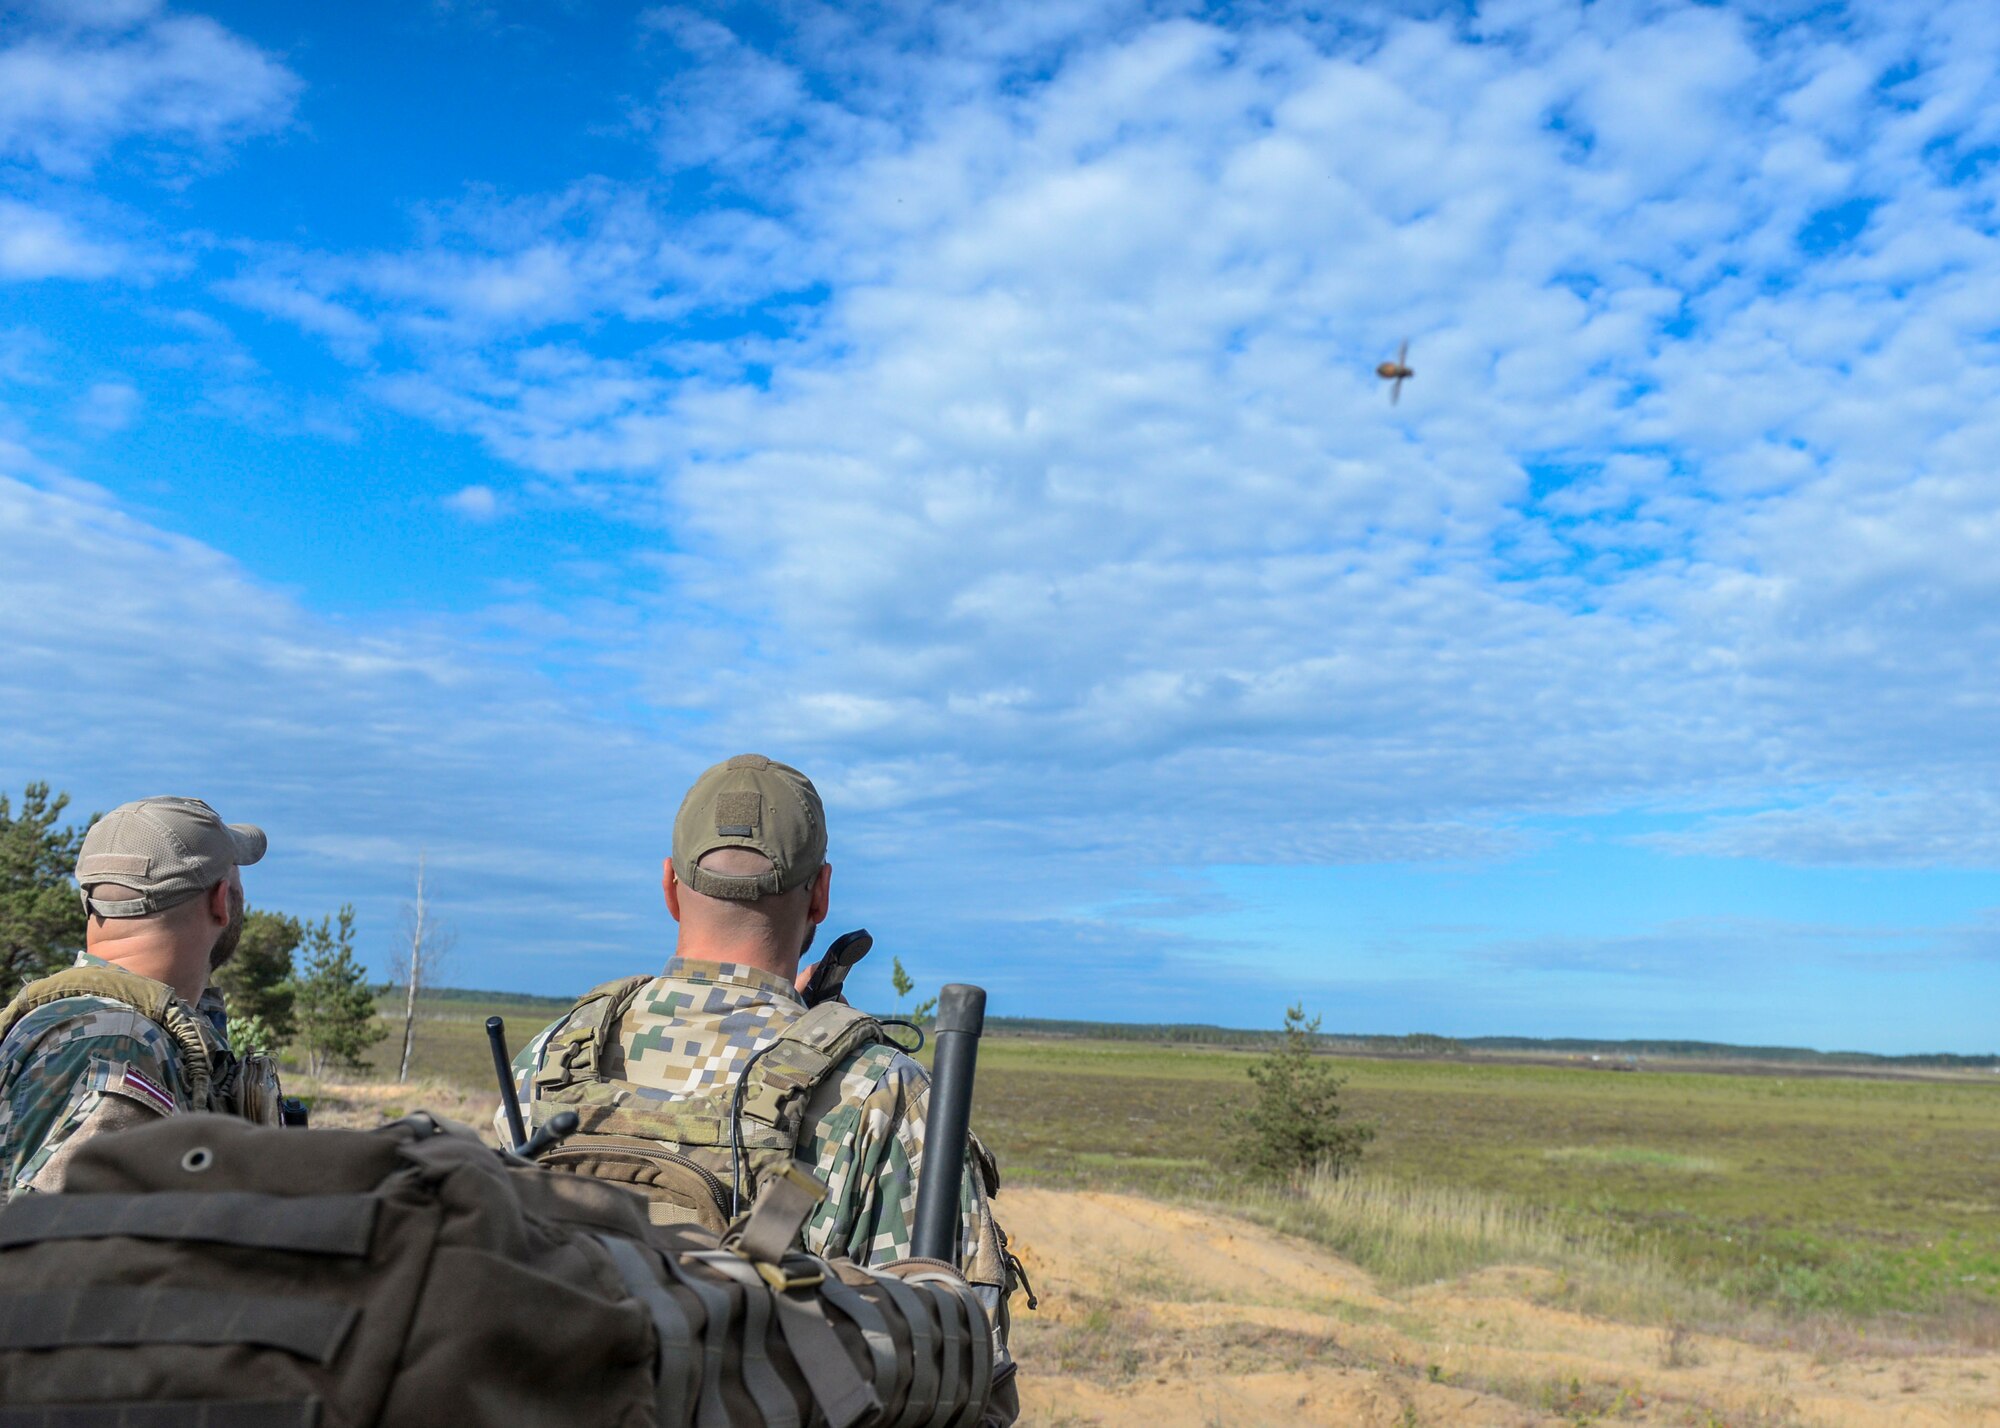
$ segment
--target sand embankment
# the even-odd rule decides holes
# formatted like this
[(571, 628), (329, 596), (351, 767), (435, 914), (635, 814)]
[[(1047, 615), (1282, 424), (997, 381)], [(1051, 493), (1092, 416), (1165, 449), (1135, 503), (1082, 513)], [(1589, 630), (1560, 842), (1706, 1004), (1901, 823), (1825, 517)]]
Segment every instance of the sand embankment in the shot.
[(2000, 1355), (1775, 1346), (1598, 1320), (1541, 1303), (1552, 1276), (1540, 1269), (1490, 1269), (1451, 1283), (1390, 1293), (1336, 1255), (1245, 1222), (1117, 1194), (1009, 1188), (996, 1206), (1043, 1300), (1039, 1315), (1017, 1310), (1015, 1342), (1023, 1368), (1025, 1421), (1039, 1426), (1141, 1425), (1145, 1428), (1206, 1428), (1320, 1424), (1357, 1428), (1492, 1425), (1656, 1424), (1710, 1428), (2000, 1428)]

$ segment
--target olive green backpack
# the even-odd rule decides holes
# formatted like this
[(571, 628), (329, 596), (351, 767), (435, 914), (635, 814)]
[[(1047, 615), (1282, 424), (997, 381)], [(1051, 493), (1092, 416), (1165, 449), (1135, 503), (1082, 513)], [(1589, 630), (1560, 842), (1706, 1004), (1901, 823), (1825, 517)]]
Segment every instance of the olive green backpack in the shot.
[(19, 1196), (0, 1211), (0, 1428), (670, 1428), (974, 1428), (994, 1403), (992, 1332), (978, 1298), (951, 1267), (915, 1260), (878, 1273), (789, 1249), (819, 1183), (797, 1171), (722, 1238), (687, 1225), (653, 1226), (634, 1193), (493, 1151), (464, 1130), (421, 1113), (375, 1131), (285, 1130), (212, 1114), (185, 1114), (91, 1139), (75, 1156), (63, 1194)]
[(626, 1185), (645, 1195), (655, 1224), (693, 1223), (718, 1233), (741, 1207), (752, 1204), (765, 1181), (786, 1171), (796, 1159), (806, 1110), (816, 1089), (839, 1071), (856, 1049), (889, 1039), (879, 1021), (839, 1001), (826, 1001), (808, 1010), (751, 1058), (743, 1074), (724, 1087), (697, 1097), (678, 1097), (611, 1076), (620, 1025), (651, 978), (640, 974), (602, 985), (581, 998), (545, 1048), (524, 1113), (531, 1134), (563, 1111), (577, 1112), (580, 1128), (539, 1161), (547, 1167)]

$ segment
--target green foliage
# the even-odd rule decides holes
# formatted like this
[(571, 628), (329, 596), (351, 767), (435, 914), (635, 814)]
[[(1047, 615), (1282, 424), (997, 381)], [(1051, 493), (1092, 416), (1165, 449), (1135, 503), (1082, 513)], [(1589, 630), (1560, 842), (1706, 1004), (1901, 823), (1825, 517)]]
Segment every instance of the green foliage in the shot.
[[(232, 1026), (240, 1019), (258, 1022), (263, 1029), (263, 1049), (275, 1049), (289, 1042), (297, 1031), (293, 1010), (296, 996), (294, 955), (305, 936), (305, 927), (298, 919), (276, 912), (252, 910), (246, 914), (239, 947), (231, 960), (214, 974), (214, 983), (227, 999)], [(232, 1038), (232, 1047), (245, 1049)]]
[[(891, 984), (897, 999), (897, 1013), (901, 1015), (902, 1001), (912, 993), (916, 985), (900, 961), (900, 957), (892, 957)], [(935, 1012), (938, 998), (933, 997), (916, 1005), (909, 1015), (913, 1021), (923, 1022)]]
[(1270, 1179), (1291, 1179), (1319, 1172), (1338, 1177), (1357, 1164), (1374, 1128), (1343, 1123), (1339, 1094), (1342, 1080), (1332, 1064), (1314, 1053), (1320, 1018), (1307, 1019), (1301, 1004), (1287, 1009), (1281, 1045), (1246, 1070), (1257, 1090), (1244, 1117), (1239, 1149), (1244, 1161), (1255, 1173)]
[(86, 828), (82, 826), (62, 827), (57, 823), (68, 804), (68, 794), (52, 794), (46, 782), (31, 782), (25, 788), (17, 816), (7, 796), (0, 792), (0, 1004), (11, 998), (23, 984), (66, 967), (85, 942), (85, 920), (71, 876)]
[(338, 913), (337, 929), (329, 918), (304, 926), (305, 962), (297, 983), (294, 1007), (298, 1039), (305, 1051), (310, 1073), (318, 1077), (331, 1067), (359, 1071), (365, 1064), (367, 1050), (387, 1033), (375, 1016), (375, 991), (353, 954), (354, 912), (349, 904)]
[(285, 1040), (278, 1035), (264, 1018), (254, 1015), (240, 1015), (231, 1010), (227, 1020), (227, 1038), (231, 1049), (240, 1056), (259, 1052), (275, 1054), (284, 1046)]

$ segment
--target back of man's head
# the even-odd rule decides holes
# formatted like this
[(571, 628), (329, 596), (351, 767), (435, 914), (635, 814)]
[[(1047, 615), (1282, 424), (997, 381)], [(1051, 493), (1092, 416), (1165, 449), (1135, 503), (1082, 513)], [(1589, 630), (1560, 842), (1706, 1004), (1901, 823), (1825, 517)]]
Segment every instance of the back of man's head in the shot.
[[(208, 956), (210, 966), (220, 966), (234, 951), (243, 916), (243, 897), (238, 868), (258, 862), (266, 852), (266, 835), (254, 825), (226, 825), (209, 805), (197, 799), (164, 796), (138, 800), (120, 806), (90, 826), (80, 850), (75, 873), (87, 919), (87, 937), (93, 950), (116, 957), (120, 946), (137, 943), (182, 942)], [(216, 922), (210, 905), (219, 885), (225, 887), (226, 926)]]
[[(233, 876), (236, 868), (257, 863), (267, 850), (266, 834), (254, 825), (227, 825), (207, 803), (197, 799), (161, 796), (133, 801), (115, 809), (90, 826), (80, 850), (75, 875), (88, 914), (111, 919), (148, 917), (187, 902)], [(107, 891), (103, 897), (95, 893), (101, 884)]]
[(796, 769), (752, 753), (727, 760), (703, 772), (685, 797), (675, 820), (669, 898), (681, 925), (682, 946), (691, 955), (722, 957), (786, 971), (810, 942), (813, 925), (825, 914), (826, 830), (822, 801), (810, 780)]

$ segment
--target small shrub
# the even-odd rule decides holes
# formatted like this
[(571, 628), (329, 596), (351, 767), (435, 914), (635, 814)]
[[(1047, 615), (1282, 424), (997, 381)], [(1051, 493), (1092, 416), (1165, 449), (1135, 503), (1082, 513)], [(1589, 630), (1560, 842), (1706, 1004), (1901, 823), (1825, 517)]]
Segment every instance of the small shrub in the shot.
[(1282, 1041), (1272, 1053), (1247, 1069), (1257, 1089), (1238, 1142), (1243, 1161), (1254, 1172), (1267, 1179), (1298, 1181), (1317, 1173), (1338, 1178), (1358, 1164), (1365, 1146), (1375, 1135), (1372, 1126), (1343, 1124), (1339, 1093), (1343, 1080), (1329, 1063), (1315, 1055), (1314, 1046), (1321, 1018), (1306, 1018), (1302, 1005), (1295, 1004), (1286, 1011)]

